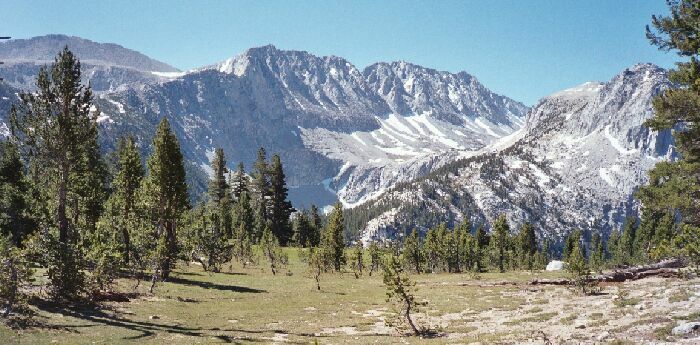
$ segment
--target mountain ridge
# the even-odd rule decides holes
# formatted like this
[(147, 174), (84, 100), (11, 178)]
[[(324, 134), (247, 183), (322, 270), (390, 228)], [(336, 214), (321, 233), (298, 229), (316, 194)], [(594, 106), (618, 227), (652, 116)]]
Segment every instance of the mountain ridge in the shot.
[[(231, 169), (240, 161), (250, 167), (258, 148), (262, 146), (272, 153), (280, 154), (287, 170), (291, 197), (297, 206), (328, 205), (338, 198), (348, 207), (379, 201), (397, 185), (409, 185), (415, 180), (462, 160), (492, 152), (499, 152), (522, 140), (538, 140), (532, 132), (536, 126), (540, 138), (562, 126), (568, 114), (586, 110), (591, 118), (566, 130), (578, 134), (594, 127), (600, 130), (595, 136), (607, 140), (609, 136), (617, 139), (622, 151), (635, 149), (627, 145), (627, 139), (650, 134), (627, 125), (600, 127), (607, 110), (616, 111), (613, 105), (579, 97), (562, 97), (561, 92), (576, 93), (570, 89), (544, 97), (533, 109), (506, 97), (492, 92), (467, 72), (450, 73), (402, 61), (374, 63), (360, 70), (347, 60), (337, 56), (317, 56), (305, 51), (280, 50), (272, 45), (249, 48), (238, 55), (214, 64), (184, 72), (142, 73), (131, 79), (119, 79), (111, 69), (96, 97), (102, 147), (111, 150), (119, 136), (134, 133), (145, 155), (155, 126), (162, 117), (168, 117), (181, 140), (182, 150), (189, 163), (193, 188), (203, 188), (210, 157), (214, 147), (224, 147)], [(600, 84), (585, 84), (582, 90), (595, 99)], [(615, 184), (615, 171), (605, 173)], [(641, 64), (651, 73), (655, 75), (653, 66)], [(668, 142), (664, 142), (654, 152), (662, 152)], [(558, 114), (553, 117), (546, 117), (555, 107)], [(93, 74), (86, 73), (87, 80), (94, 83)], [(8, 66), (0, 67), (0, 75), (7, 71)], [(633, 176), (631, 184), (642, 181)], [(641, 117), (630, 114), (639, 123)], [(452, 210), (456, 205), (443, 205)], [(28, 69), (26, 77), (35, 72)]]
[(639, 205), (632, 196), (637, 187), (647, 181), (646, 172), (659, 161), (676, 159), (671, 131), (654, 132), (643, 126), (644, 121), (652, 116), (651, 98), (671, 85), (664, 70), (652, 64), (637, 64), (622, 71), (600, 87), (594, 87), (573, 97), (570, 91), (563, 98), (561, 92), (542, 98), (527, 115), (526, 124), (510, 143), (496, 149), (485, 148), (483, 153), (454, 161), (416, 181), (401, 185), (352, 212), (372, 215), (357, 225), (364, 241), (395, 237), (415, 226), (423, 230), (445, 220), (451, 224), (468, 217), (474, 225), (487, 224), (503, 212), (507, 215), (513, 230), (526, 221), (533, 222), (542, 235), (557, 243), (572, 229), (580, 228), (588, 235), (599, 230), (605, 236), (622, 225), (627, 216), (637, 214)]

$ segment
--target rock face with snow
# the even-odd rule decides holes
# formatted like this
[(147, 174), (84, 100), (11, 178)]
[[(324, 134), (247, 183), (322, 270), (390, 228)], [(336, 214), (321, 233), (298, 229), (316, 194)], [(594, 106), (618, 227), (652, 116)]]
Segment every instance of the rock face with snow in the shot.
[(424, 229), (443, 221), (454, 223), (467, 217), (475, 224), (491, 221), (501, 214), (506, 213), (514, 231), (523, 222), (532, 222), (541, 234), (557, 242), (572, 229), (579, 228), (586, 232), (601, 231), (605, 235), (622, 224), (627, 216), (636, 214), (638, 206), (633, 197), (635, 190), (646, 181), (648, 171), (658, 162), (675, 157), (671, 131), (653, 132), (642, 125), (652, 114), (651, 98), (669, 85), (664, 69), (648, 64), (640, 64), (627, 69), (606, 83), (589, 83), (554, 94), (541, 100), (528, 114), (525, 126), (520, 131), (479, 153), (448, 164), (419, 180), (396, 188), (361, 207), (363, 214), (383, 214), (390, 209), (393, 219), (384, 219), (379, 228), (370, 223), (361, 230), (365, 242), (381, 234), (401, 233), (414, 226)]
[[(430, 103), (417, 103), (415, 112), (396, 112), (368, 77), (343, 58), (335, 57), (318, 57), (305, 52), (277, 50), (273, 45), (250, 49), (240, 55), (217, 64), (192, 71), (169, 81), (142, 85), (100, 95), (98, 101), (106, 146), (111, 146), (121, 133), (136, 132), (140, 142), (148, 142), (158, 121), (166, 115), (181, 139), (185, 157), (206, 170), (210, 154), (216, 146), (224, 149), (232, 166), (240, 161), (250, 167), (260, 146), (272, 153), (279, 153), (286, 166), (291, 198), (298, 205), (329, 204), (338, 198), (349, 206), (374, 197), (397, 182), (407, 181), (423, 175), (466, 151), (475, 151), (520, 128), (527, 107), (512, 100), (493, 94), (466, 73), (452, 74), (425, 69), (413, 78), (417, 85), (437, 85), (411, 91), (416, 99), (435, 100)], [(450, 107), (445, 100), (454, 102)]]
[[(435, 113), (434, 118), (460, 126), (464, 125), (467, 119), (475, 120), (476, 118), (495, 124), (506, 126), (510, 128), (519, 127), (522, 121), (522, 115), (528, 110), (525, 106), (506, 97), (495, 94), (486, 89), (476, 78), (464, 72), (455, 74), (438, 71), (409, 63), (404, 61), (389, 63), (378, 63), (367, 67), (364, 71), (367, 81), (372, 87), (387, 103), (394, 114), (409, 115), (428, 113)], [(500, 135), (510, 134), (510, 130), (506, 129), (502, 131), (496, 128)]]
[(0, 140), (10, 135), (9, 125), (6, 120), (6, 117), (9, 113), (13, 101), (17, 99), (15, 93), (19, 90), (15, 90), (15, 89), (1, 82), (0, 83)]
[(216, 146), (223, 148), (232, 167), (240, 161), (250, 167), (260, 146), (272, 153), (279, 153), (286, 166), (291, 198), (297, 205), (330, 204), (338, 198), (350, 206), (376, 196), (397, 182), (413, 180), (467, 152), (477, 150), (520, 128), (527, 107), (506, 97), (492, 93), (467, 73), (450, 74), (402, 62), (375, 64), (361, 71), (340, 56), (320, 57), (301, 51), (283, 51), (271, 46), (253, 48), (220, 63), (183, 73), (167, 65), (117, 45), (97, 43), (74, 37), (52, 35), (27, 40), (13, 40), (0, 44), (0, 58), (8, 63), (0, 68), (0, 74), (13, 88), (31, 90), (39, 67), (52, 62), (57, 52), (67, 45), (81, 60), (84, 76), (98, 92), (96, 102), (103, 146), (107, 150), (113, 148), (117, 139), (124, 134), (134, 134), (146, 153), (155, 127), (162, 117), (168, 117), (180, 139), (185, 156), (191, 164), (190, 172), (200, 180), (191, 182), (201, 187), (211, 154)]
[(30, 90), (35, 88), (36, 75), (41, 67), (52, 64), (58, 52), (66, 46), (80, 59), (84, 83), (90, 83), (94, 91), (99, 92), (115, 90), (124, 85), (150, 83), (167, 80), (170, 74), (180, 72), (173, 67), (159, 61), (154, 60), (140, 53), (115, 44), (99, 43), (77, 37), (61, 35), (49, 35), (28, 39), (19, 39), (0, 42), (0, 60), (5, 63), (0, 70), (0, 78), (4, 78), (9, 85), (19, 89)]

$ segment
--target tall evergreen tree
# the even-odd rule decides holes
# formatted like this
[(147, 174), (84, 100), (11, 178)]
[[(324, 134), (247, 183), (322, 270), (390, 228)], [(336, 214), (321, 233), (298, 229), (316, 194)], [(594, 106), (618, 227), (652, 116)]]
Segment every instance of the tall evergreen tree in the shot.
[(454, 231), (456, 231), (456, 238), (458, 245), (458, 250), (457, 254), (458, 258), (457, 266), (459, 271), (470, 271), (473, 267), (473, 236), (471, 236), (471, 223), (466, 217), (457, 227)]
[(234, 226), (236, 230), (234, 235), (233, 254), (235, 258), (245, 266), (249, 262), (253, 261), (253, 254), (251, 246), (255, 238), (254, 224), (254, 215), (251, 207), (249, 194), (247, 191), (243, 191), (237, 200), (234, 209)]
[(636, 222), (637, 222), (636, 218), (632, 217), (628, 217), (623, 231), (621, 237), (619, 244), (617, 248), (618, 252), (618, 258), (623, 264), (628, 265), (632, 263), (635, 256), (634, 250), (634, 246), (636, 234), (637, 227)]
[(607, 242), (608, 254), (610, 262), (614, 265), (619, 265), (621, 262), (621, 258), (619, 258), (619, 252), (618, 248), (620, 244), (620, 232), (616, 229), (612, 231)]
[(237, 229), (242, 228), (250, 239), (253, 240), (255, 232), (255, 217), (254, 212), (251, 206), (250, 198), (249, 193), (244, 191), (239, 197), (236, 202), (234, 206), (233, 213), (233, 226)]
[(313, 227), (309, 218), (307, 211), (302, 211), (297, 213), (296, 217), (294, 218), (293, 227), (294, 232), (293, 241), (300, 246), (311, 246), (311, 234), (313, 230)]
[(582, 251), (582, 255), (585, 257), (585, 253), (584, 248), (581, 244), (582, 240), (582, 234), (581, 230), (577, 229), (567, 235), (564, 243), (562, 257), (565, 262), (571, 254), (573, 250), (577, 243), (580, 245), (577, 248)]
[(423, 259), (423, 253), (421, 243), (416, 229), (413, 229), (410, 235), (406, 237), (403, 247), (402, 256), (403, 261), (407, 268), (411, 269), (418, 273), (422, 273)]
[(189, 208), (188, 196), (183, 158), (177, 138), (172, 131), (167, 119), (163, 118), (156, 131), (153, 141), (153, 150), (148, 160), (148, 174), (142, 185), (142, 195), (145, 200), (146, 205), (152, 217), (154, 243), (159, 244), (155, 252), (154, 282), (159, 278), (167, 279), (178, 255), (177, 228), (184, 211)]
[(136, 199), (138, 189), (145, 174), (140, 154), (133, 138), (134, 137), (122, 138), (118, 145), (118, 153), (117, 172), (113, 182), (113, 193), (109, 201), (116, 207), (118, 214), (115, 215), (117, 220), (116, 224), (111, 224), (120, 230), (123, 246), (123, 256), (125, 263), (129, 263), (131, 248), (130, 235), (134, 230), (134, 218), (139, 216), (136, 212), (137, 201)]
[(661, 217), (663, 217), (663, 213), (659, 212), (654, 212), (651, 214), (645, 215), (641, 217), (639, 226), (635, 237), (634, 250), (637, 256), (637, 259), (644, 261), (649, 259), (650, 255), (649, 255), (653, 247), (656, 230), (659, 224)]
[(508, 244), (509, 230), (509, 226), (505, 215), (500, 215), (496, 220), (493, 227), (494, 231), (492, 237), (491, 236), (493, 254), (495, 259), (495, 263), (498, 268), (500, 272), (505, 272), (506, 260), (506, 252)]
[(329, 254), (335, 271), (340, 271), (342, 267), (347, 261), (344, 250), (345, 248), (343, 211), (341, 202), (336, 202), (333, 211), (331, 212), (323, 240), (325, 249), (326, 247)]
[(371, 276), (373, 272), (378, 270), (382, 260), (381, 259), (381, 253), (379, 248), (376, 242), (372, 241), (367, 249), (370, 259), (369, 275)]
[(566, 264), (567, 262), (566, 268), (571, 276), (573, 285), (580, 289), (585, 294), (593, 292), (596, 290), (597, 282), (592, 281), (590, 277), (590, 269), (583, 254), (584, 250), (580, 248), (581, 244), (578, 240), (571, 249), (571, 254), (567, 257)]
[(286, 186), (285, 176), (279, 155), (274, 155), (269, 169), (270, 181), (270, 189), (269, 216), (273, 233), (278, 239), (282, 246), (286, 246), (291, 239), (293, 234), (292, 227), (290, 223), (290, 216), (294, 210), (291, 203), (287, 199), (288, 190)]
[(212, 210), (212, 223), (215, 236), (221, 237), (225, 240), (233, 239), (233, 228), (231, 192), (230, 186), (226, 180), (226, 176), (228, 172), (226, 165), (226, 160), (224, 152), (222, 148), (216, 148), (214, 154), (214, 158), (211, 164), (213, 176), (209, 183), (208, 193), (209, 199), (209, 206)]
[(240, 199), (241, 194), (248, 191), (248, 183), (249, 185), (248, 177), (245, 172), (244, 163), (240, 162), (236, 171), (231, 178), (231, 186), (233, 198), (234, 202)]
[(604, 262), (604, 245), (601, 237), (599, 233), (594, 233), (591, 240), (591, 249), (589, 257), (589, 265), (591, 269), (598, 272), (602, 271), (603, 266)]
[[(81, 84), (80, 62), (67, 47), (59, 53), (50, 69), (41, 68), (37, 78), (37, 92), (20, 93), (20, 103), (11, 110), (12, 133), (16, 142), (29, 163), (30, 178), (40, 193), (38, 199), (47, 211), (40, 221), (40, 227), (50, 231), (44, 233), (49, 235), (47, 248), (50, 252), (49, 276), (52, 283), (52, 295), (57, 298), (74, 298), (82, 289), (82, 264), (80, 249), (81, 235), (94, 231), (103, 204), (106, 172), (99, 153), (96, 113), (92, 112), (92, 91)], [(54, 231), (58, 237), (53, 237)]]
[(317, 207), (312, 204), (310, 210), (310, 220), (312, 228), (309, 238), (312, 247), (316, 247), (320, 245), (322, 235), (321, 235), (323, 227), (323, 223)]
[(267, 161), (267, 155), (265, 149), (261, 147), (258, 152), (257, 159), (253, 166), (252, 183), (255, 195), (254, 209), (255, 213), (256, 241), (261, 236), (264, 229), (268, 225), (269, 217), (269, 203), (271, 187), (270, 186), (269, 169)]
[(534, 269), (534, 263), (535, 255), (537, 252), (537, 239), (534, 228), (531, 223), (524, 223), (521, 227), (517, 238), (518, 242), (519, 262), (518, 266), (530, 270)]
[(226, 180), (226, 176), (228, 172), (226, 165), (226, 160), (224, 152), (222, 148), (216, 148), (214, 151), (214, 156), (211, 163), (212, 177), (209, 182), (208, 192), (209, 200), (215, 203), (220, 203), (230, 195), (230, 186)]
[(34, 231), (36, 225), (31, 216), (29, 207), (30, 187), (29, 182), (25, 176), (23, 164), (17, 147), (9, 141), (5, 142), (0, 142), (0, 234), (10, 239), (14, 246), (19, 247), (27, 236)]
[(664, 90), (654, 98), (653, 105), (656, 115), (645, 123), (654, 130), (675, 129), (673, 133), (676, 145), (681, 153), (679, 162), (660, 162), (649, 173), (649, 184), (641, 188), (637, 195), (643, 206), (642, 217), (658, 217), (658, 213), (674, 215), (671, 221), (679, 226), (672, 226), (673, 245), (667, 241), (660, 240), (654, 250), (656, 257), (664, 256), (679, 249), (700, 245), (700, 238), (680, 236), (680, 229), (693, 229), (689, 233), (697, 232), (700, 227), (700, 152), (700, 51), (700, 7), (696, 0), (676, 0), (667, 2), (670, 14), (666, 16), (652, 16), (652, 28), (647, 26), (646, 36), (652, 44), (665, 51), (673, 51), (686, 61), (677, 62), (676, 69), (669, 70), (669, 78), (677, 87)]
[(428, 271), (432, 273), (436, 272), (441, 269), (441, 249), (442, 245), (439, 234), (437, 229), (432, 228), (428, 230), (426, 235), (423, 247), (424, 247), (424, 257)]

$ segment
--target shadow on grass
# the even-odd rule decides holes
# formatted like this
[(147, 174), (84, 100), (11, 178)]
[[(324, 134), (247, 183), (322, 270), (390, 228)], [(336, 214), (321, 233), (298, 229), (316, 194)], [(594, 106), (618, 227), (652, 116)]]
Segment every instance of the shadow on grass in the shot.
[(76, 328), (88, 328), (100, 325), (122, 328), (140, 333), (134, 336), (124, 337), (124, 339), (131, 340), (136, 340), (152, 336), (159, 332), (171, 333), (197, 337), (205, 335), (202, 329), (186, 327), (177, 325), (168, 325), (149, 322), (132, 320), (121, 317), (115, 313), (111, 313), (105, 309), (100, 309), (98, 305), (74, 306), (62, 306), (49, 301), (39, 300), (35, 300), (33, 304), (40, 310), (51, 313), (59, 314), (94, 323), (95, 324), (77, 325), (68, 324), (64, 325), (58, 324), (51, 325), (51, 328), (59, 329), (72, 332), (77, 332)]
[[(248, 343), (252, 342), (269, 343), (272, 339), (265, 335), (271, 333), (297, 336), (307, 338), (315, 338), (326, 337), (326, 335), (318, 335), (311, 333), (295, 333), (280, 329), (266, 330), (250, 330), (238, 328), (201, 328), (164, 324), (147, 321), (139, 321), (126, 318), (121, 316), (109, 309), (103, 308), (97, 304), (92, 304), (65, 306), (46, 300), (33, 299), (32, 303), (37, 309), (46, 312), (89, 322), (85, 324), (48, 324), (48, 317), (40, 316), (46, 321), (33, 323), (29, 328), (37, 328), (57, 330), (77, 334), (85, 333), (85, 329), (103, 326), (120, 328), (136, 332), (137, 334), (121, 338), (127, 340), (137, 341), (164, 333), (195, 337), (209, 337), (217, 339), (224, 343)], [(308, 344), (308, 341), (300, 341), (286, 340), (285, 342), (295, 344)], [(104, 336), (113, 339), (114, 334)], [(234, 334), (220, 334), (224, 332)]]
[(258, 289), (239, 286), (231, 285), (226, 285), (209, 282), (193, 280), (181, 277), (171, 277), (166, 281), (171, 283), (178, 284), (193, 286), (197, 286), (206, 289), (214, 289), (224, 291), (228, 291), (244, 293), (265, 293), (268, 291)]

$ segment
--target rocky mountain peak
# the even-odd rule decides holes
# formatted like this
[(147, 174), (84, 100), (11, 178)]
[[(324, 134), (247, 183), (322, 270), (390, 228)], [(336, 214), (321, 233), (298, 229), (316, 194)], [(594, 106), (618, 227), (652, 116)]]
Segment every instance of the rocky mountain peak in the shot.
[(521, 103), (494, 93), (478, 82), (476, 78), (465, 72), (453, 73), (427, 68), (403, 61), (388, 63), (377, 63), (367, 67), (364, 71), (365, 79), (387, 103), (394, 113), (403, 114), (414, 114), (429, 113), (433, 117), (457, 125), (464, 125), (467, 120), (480, 117), (494, 124), (506, 126), (516, 129), (520, 127), (520, 118), (530, 109)]

